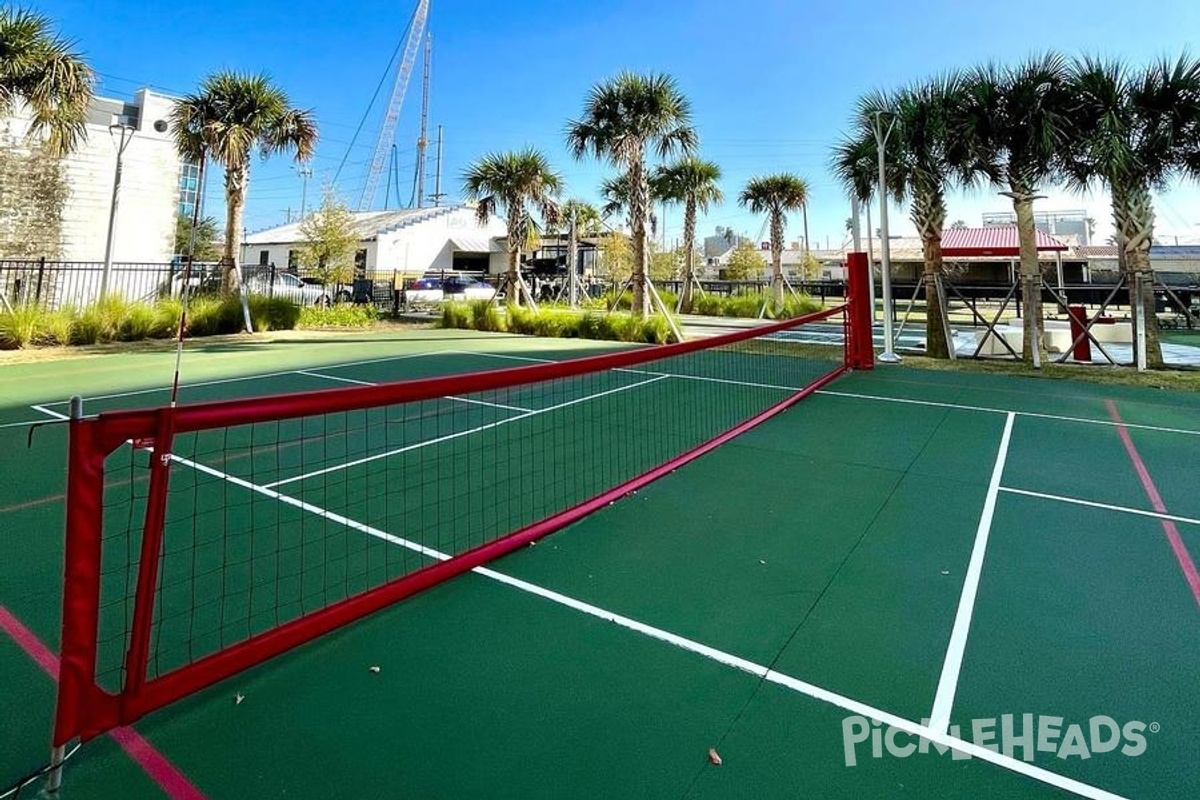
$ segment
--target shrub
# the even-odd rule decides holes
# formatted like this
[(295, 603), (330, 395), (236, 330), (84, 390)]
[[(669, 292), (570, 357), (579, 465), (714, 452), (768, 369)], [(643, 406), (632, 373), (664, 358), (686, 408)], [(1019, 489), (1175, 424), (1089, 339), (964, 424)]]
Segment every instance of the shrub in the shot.
[(447, 303), (443, 305), (442, 314), (441, 327), (455, 329), (470, 329), (472, 326), (472, 309), (464, 303)]
[(17, 306), (10, 311), (0, 312), (0, 348), (9, 349), (26, 348), (35, 342), (39, 329), (41, 319), (44, 312), (38, 306)]
[[(295, 328), (304, 310), (289, 299), (280, 297), (271, 298), (258, 295), (252, 295), (247, 299), (253, 328), (257, 332), (276, 330), (290, 330)], [(223, 301), (234, 306), (236, 322), (222, 332), (235, 333), (243, 329), (242, 311), (240, 299), (232, 297)], [(225, 319), (226, 324), (229, 325), (229, 320)]]
[(506, 320), (500, 309), (489, 300), (481, 300), (470, 301), (472, 325), (476, 330), (488, 332), (501, 332), (506, 330)]
[(222, 301), (218, 297), (204, 296), (190, 298), (187, 315), (187, 336), (206, 336), (218, 334), (221, 330)]
[(39, 323), (39, 327), (36, 344), (51, 346), (68, 346), (71, 342), (73, 329), (76, 323), (76, 313), (73, 307), (68, 306), (56, 311), (48, 311), (44, 312)]
[(342, 303), (329, 307), (312, 306), (301, 309), (296, 327), (305, 328), (319, 328), (336, 327), (340, 328), (369, 327), (378, 319), (378, 314), (373, 306)]
[(122, 310), (121, 316), (114, 319), (116, 330), (116, 338), (121, 341), (137, 341), (152, 338), (160, 338), (166, 334), (167, 329), (160, 324), (161, 320), (155, 308), (148, 304), (139, 302), (126, 305)]
[[(693, 309), (695, 313), (704, 315), (746, 318), (757, 318), (769, 294), (762, 292), (756, 292), (726, 297), (710, 294), (695, 297)], [(792, 318), (819, 310), (821, 306), (818, 302), (807, 296), (796, 296), (789, 293), (785, 296), (783, 310), (776, 309), (773, 302), (768, 303), (764, 316), (774, 319)]]

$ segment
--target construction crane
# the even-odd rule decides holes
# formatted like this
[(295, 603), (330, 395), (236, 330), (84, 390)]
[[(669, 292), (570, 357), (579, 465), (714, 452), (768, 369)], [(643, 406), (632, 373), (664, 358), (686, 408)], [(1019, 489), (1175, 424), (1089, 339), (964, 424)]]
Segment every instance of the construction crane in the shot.
[(358, 206), (359, 211), (371, 211), (380, 178), (395, 138), (396, 127), (418, 51), (423, 38), (428, 14), (429, 0), (419, 0), (410, 23), (402, 57), (397, 71), (390, 99), (376, 143), (370, 167)]
[(432, 40), (431, 35), (426, 38), (424, 57), (422, 88), (422, 99), (419, 136), (417, 142), (417, 162), (414, 180), (413, 199), (410, 205), (421, 209), (424, 204), (424, 185), (426, 169), (427, 130), (428, 118)]

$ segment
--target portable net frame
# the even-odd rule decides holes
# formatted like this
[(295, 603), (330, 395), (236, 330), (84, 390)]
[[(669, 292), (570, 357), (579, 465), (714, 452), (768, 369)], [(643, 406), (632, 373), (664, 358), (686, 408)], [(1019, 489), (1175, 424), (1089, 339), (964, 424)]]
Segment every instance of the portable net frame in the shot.
[[(849, 305), (802, 318), (708, 339), (551, 363), (512, 362), (513, 368), (285, 395), (82, 416), (77, 407), (70, 425), (65, 577), (60, 684), (53, 742), (58, 753), (68, 741), (88, 739), (555, 531), (647, 484), (791, 406), (851, 367), (871, 364), (849, 332)], [(806, 327), (830, 342), (812, 345)]]

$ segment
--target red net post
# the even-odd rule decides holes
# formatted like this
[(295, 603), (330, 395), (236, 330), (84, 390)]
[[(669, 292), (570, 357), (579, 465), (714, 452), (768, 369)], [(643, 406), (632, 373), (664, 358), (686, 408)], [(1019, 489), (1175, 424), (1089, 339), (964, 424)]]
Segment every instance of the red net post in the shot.
[(1092, 358), (1090, 347), (1090, 340), (1084, 335), (1087, 325), (1087, 317), (1085, 305), (1069, 305), (1068, 310), (1072, 340), (1077, 342), (1074, 347), (1073, 354), (1075, 361), (1091, 362)]
[(847, 271), (848, 277), (848, 318), (849, 338), (847, 344), (847, 353), (850, 369), (870, 370), (874, 367), (874, 357), (872, 326), (872, 315), (870, 305), (870, 276), (866, 253), (854, 252), (848, 255)]

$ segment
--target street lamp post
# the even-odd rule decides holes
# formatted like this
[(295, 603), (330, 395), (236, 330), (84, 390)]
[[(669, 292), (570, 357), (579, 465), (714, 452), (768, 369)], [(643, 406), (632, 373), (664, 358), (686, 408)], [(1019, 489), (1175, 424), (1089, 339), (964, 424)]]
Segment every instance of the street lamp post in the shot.
[(880, 204), (880, 232), (884, 335), (884, 352), (879, 355), (879, 360), (886, 363), (898, 363), (903, 359), (894, 352), (893, 314), (890, 266), (890, 249), (887, 208), (888, 199), (885, 172), (885, 149), (886, 143), (896, 123), (894, 115), (884, 131), (880, 111), (874, 114), (874, 132), (877, 144), (878, 166), (878, 189)]
[(100, 294), (101, 299), (107, 294), (112, 265), (113, 250), (115, 239), (115, 224), (118, 212), (119, 196), (123, 167), (123, 156), (127, 147), (132, 140), (134, 128), (122, 122), (115, 122), (109, 126), (110, 136), (116, 137), (119, 133), (119, 139), (113, 139), (116, 146), (116, 162), (103, 268), (101, 277)]

